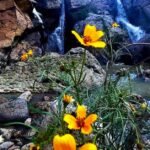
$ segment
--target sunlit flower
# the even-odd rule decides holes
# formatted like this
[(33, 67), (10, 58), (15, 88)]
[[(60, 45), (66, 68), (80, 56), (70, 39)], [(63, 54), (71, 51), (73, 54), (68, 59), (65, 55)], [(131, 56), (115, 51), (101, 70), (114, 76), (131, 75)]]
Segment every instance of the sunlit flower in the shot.
[(28, 59), (28, 55), (29, 54), (25, 53), (21, 55), (21, 61), (27, 61)]
[(146, 109), (148, 105), (145, 101), (144, 103), (143, 103), (139, 106), (143, 109)]
[(32, 57), (33, 55), (33, 50), (30, 49), (27, 54), (28, 54), (29, 57)]
[(81, 148), (80, 146), (79, 150), (97, 150), (97, 149), (96, 145), (91, 143), (86, 143), (88, 144), (84, 144)]
[(76, 143), (74, 137), (70, 134), (66, 134), (62, 136), (56, 135), (53, 140), (53, 144), (54, 150), (76, 150)]
[(117, 22), (113, 22), (115, 23), (112, 23), (112, 27), (115, 28), (119, 27), (120, 26)]
[[(70, 134), (66, 134), (62, 136), (56, 135), (53, 140), (53, 146), (54, 150), (76, 150), (76, 142), (74, 137)], [(87, 143), (85, 144), (78, 149), (80, 150), (97, 150), (97, 148), (95, 144), (89, 143)]]
[(83, 37), (80, 36), (77, 32), (73, 30), (72, 33), (82, 45), (87, 46), (91, 46), (97, 48), (104, 48), (106, 45), (106, 43), (102, 41), (101, 40), (100, 38), (104, 36), (104, 32), (100, 30), (97, 31), (96, 28), (96, 26), (94, 26), (87, 24), (85, 27), (83, 35)]
[(97, 117), (97, 115), (95, 114), (90, 114), (89, 116), (85, 116), (87, 115), (86, 112), (87, 110), (85, 106), (83, 105), (78, 105), (77, 107), (76, 114), (76, 118), (73, 116), (69, 114), (65, 114), (64, 119), (65, 122), (68, 123), (68, 128), (71, 129), (80, 130), (81, 128), (81, 132), (84, 134), (90, 134), (92, 132), (92, 128), (91, 124), (96, 121)]
[(32, 144), (31, 143), (30, 148), (29, 150), (40, 150), (40, 146), (38, 145)]
[(69, 95), (64, 95), (63, 97), (63, 101), (67, 103), (70, 103), (74, 101), (73, 97)]

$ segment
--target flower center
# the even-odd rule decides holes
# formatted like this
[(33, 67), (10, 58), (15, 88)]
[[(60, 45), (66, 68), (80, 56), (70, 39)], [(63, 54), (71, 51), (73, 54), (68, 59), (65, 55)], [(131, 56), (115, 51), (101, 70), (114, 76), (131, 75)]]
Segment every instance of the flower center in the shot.
[(89, 36), (85, 36), (84, 35), (83, 40), (85, 44), (92, 41), (91, 37)]
[(84, 126), (84, 119), (78, 118), (77, 121), (77, 123), (80, 128)]

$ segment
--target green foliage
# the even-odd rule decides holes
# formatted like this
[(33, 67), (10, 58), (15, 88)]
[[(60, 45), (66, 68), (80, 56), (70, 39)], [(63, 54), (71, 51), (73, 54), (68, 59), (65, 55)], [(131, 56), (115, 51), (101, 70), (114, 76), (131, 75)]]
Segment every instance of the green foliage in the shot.
[[(131, 98), (131, 94), (130, 93), (127, 89), (118, 87), (116, 85), (113, 81), (109, 80), (105, 86), (103, 88), (95, 90), (90, 94), (89, 98), (85, 101), (86, 105), (88, 105), (89, 111), (92, 112), (99, 114), (100, 118), (97, 123), (97, 126), (100, 125), (102, 126), (98, 128), (96, 126), (95, 130), (96, 129), (95, 131), (97, 135), (95, 140), (98, 144), (99, 148), (114, 149), (112, 150), (124, 149), (128, 149), (133, 148), (135, 144), (135, 140), (139, 137), (138, 127), (136, 125), (136, 121), (135, 116), (133, 112), (130, 108), (129, 106)], [(130, 139), (130, 145), (128, 142), (131, 137), (132, 141)]]

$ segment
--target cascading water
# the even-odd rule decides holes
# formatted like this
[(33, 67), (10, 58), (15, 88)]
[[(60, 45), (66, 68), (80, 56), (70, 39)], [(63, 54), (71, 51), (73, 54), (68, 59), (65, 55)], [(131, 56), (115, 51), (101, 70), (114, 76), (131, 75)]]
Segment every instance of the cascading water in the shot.
[(128, 32), (129, 36), (133, 43), (134, 42), (135, 42), (139, 40), (143, 37), (144, 37), (145, 33), (140, 27), (135, 26), (130, 23), (127, 17), (125, 10), (121, 1), (122, 0), (116, 0), (117, 6), (118, 15), (116, 19), (118, 23), (122, 24), (126, 29)]
[(57, 49), (56, 51), (61, 54), (64, 54), (64, 40), (65, 24), (65, 0), (61, 0), (61, 13), (59, 21), (59, 25), (58, 26), (54, 31), (49, 37), (49, 41), (48, 39), (50, 45), (52, 44), (56, 46), (54, 46), (55, 48), (53, 49)]

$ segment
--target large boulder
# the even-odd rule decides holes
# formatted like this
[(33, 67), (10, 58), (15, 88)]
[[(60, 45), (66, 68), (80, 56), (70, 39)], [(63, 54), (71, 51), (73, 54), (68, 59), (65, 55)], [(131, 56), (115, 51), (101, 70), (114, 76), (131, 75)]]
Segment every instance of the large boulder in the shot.
[[(49, 90), (62, 91), (66, 86), (60, 77), (61, 77), (62, 71), (60, 71), (60, 66), (64, 63), (70, 64), (72, 60), (76, 59), (80, 63), (84, 48), (77, 48), (71, 50), (69, 55), (67, 54), (63, 56), (62, 56), (58, 54), (52, 53), (49, 55), (44, 56), (40, 58), (40, 57), (35, 58), (26, 62), (19, 62), (7, 67), (0, 75), (0, 93), (12, 93), (28, 91), (33, 91), (39, 93), (48, 92)], [(104, 71), (99, 63), (93, 55), (87, 51), (87, 62), (84, 66), (84, 73), (87, 73), (86, 78), (83, 84), (87, 87), (99, 86), (103, 84), (105, 79), (105, 71)]]
[(0, 3), (0, 48), (10, 47), (14, 41), (14, 39), (16, 36), (20, 36), (26, 29), (31, 27), (32, 25), (30, 18), (25, 14), (21, 12), (22, 11), (18, 9), (13, 0), (1, 0)]

